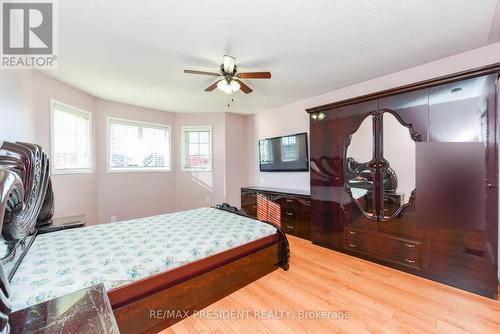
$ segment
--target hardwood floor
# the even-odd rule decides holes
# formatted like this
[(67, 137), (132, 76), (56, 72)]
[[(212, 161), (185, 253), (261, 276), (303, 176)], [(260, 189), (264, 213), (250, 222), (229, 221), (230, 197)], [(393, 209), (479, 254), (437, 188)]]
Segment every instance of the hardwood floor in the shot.
[[(500, 333), (500, 302), (471, 294), (463, 291), (314, 245), (305, 240), (289, 236), (291, 252), (290, 270), (286, 272), (280, 269), (266, 276), (208, 307), (204, 311), (212, 318), (189, 317), (161, 333), (166, 334), (203, 333), (207, 334), (236, 333), (409, 333), (448, 333), (452, 334), (469, 333)], [(350, 313), (350, 318), (342, 320), (328, 319), (298, 319), (300, 310), (337, 311), (345, 311)], [(272, 319), (271, 315), (261, 311), (290, 311), (296, 318)], [(229, 310), (240, 311), (240, 316), (235, 320), (227, 319)], [(215, 319), (225, 310), (226, 319)]]

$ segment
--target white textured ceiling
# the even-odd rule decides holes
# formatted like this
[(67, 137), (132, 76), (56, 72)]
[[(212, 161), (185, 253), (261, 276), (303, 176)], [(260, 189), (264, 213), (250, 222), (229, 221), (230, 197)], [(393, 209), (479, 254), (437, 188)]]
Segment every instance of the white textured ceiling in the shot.
[(388, 0), (384, 1), (362, 0), (301, 1), (297, 0), (254, 1), (234, 0), (141, 0), (120, 1), (116, 0), (58, 0), (59, 20), (59, 68), (47, 72), (55, 77), (100, 98), (173, 112), (215, 112), (226, 111), (227, 96), (218, 90), (208, 93), (203, 90), (214, 81), (213, 77), (183, 74), (184, 69), (216, 71), (225, 53), (235, 56), (241, 71), (270, 70), (273, 76), (271, 80), (244, 80), (255, 91), (247, 96), (240, 91), (233, 95), (235, 101), (229, 111), (240, 113), (250, 113), (283, 105), (352, 84), (495, 42), (499, 37), (498, 24), (493, 24), (497, 0)]

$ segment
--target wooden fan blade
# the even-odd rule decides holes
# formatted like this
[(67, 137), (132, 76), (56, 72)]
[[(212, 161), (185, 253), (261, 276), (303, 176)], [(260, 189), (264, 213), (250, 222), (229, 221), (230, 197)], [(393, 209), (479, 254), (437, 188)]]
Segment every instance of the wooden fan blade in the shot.
[(205, 89), (205, 91), (209, 92), (214, 90), (217, 86), (218, 82), (222, 81), (220, 80), (217, 81)]
[(220, 76), (220, 73), (207, 72), (203, 71), (191, 70), (184, 70), (184, 73), (193, 74), (207, 75), (214, 76)]
[(246, 94), (248, 94), (252, 92), (253, 90), (248, 86), (240, 80), (235, 79), (235, 81), (237, 81), (240, 85), (240, 89)]
[(271, 77), (271, 73), (269, 72), (249, 72), (245, 73), (239, 73), (237, 76), (240, 78), (244, 78), (263, 79), (270, 79)]

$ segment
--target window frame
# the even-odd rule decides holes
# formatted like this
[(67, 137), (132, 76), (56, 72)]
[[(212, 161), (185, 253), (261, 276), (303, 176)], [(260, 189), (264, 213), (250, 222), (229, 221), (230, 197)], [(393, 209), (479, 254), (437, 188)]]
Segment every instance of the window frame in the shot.
[(51, 98), (50, 101), (50, 129), (51, 161), (55, 161), (54, 154), (55, 156), (55, 124), (54, 120), (56, 105), (58, 105), (71, 110), (67, 113), (75, 112), (73, 113), (83, 115), (88, 118), (89, 124), (89, 129), (88, 133), (89, 139), (88, 145), (89, 159), (89, 168), (55, 168), (55, 166), (52, 162), (50, 165), (51, 173), (54, 175), (77, 174), (89, 174), (94, 172), (93, 157), (93, 126), (92, 113), (87, 111), (62, 102)]
[[(166, 173), (172, 171), (172, 126), (165, 124), (148, 122), (112, 117), (107, 117), (106, 124), (106, 167), (107, 173)], [(151, 167), (147, 168), (143, 167), (117, 168), (111, 168), (111, 126), (114, 120), (118, 124), (126, 124), (134, 126), (164, 129), (168, 130), (168, 167)]]
[[(191, 172), (213, 172), (213, 133), (211, 125), (207, 125), (203, 126), (181, 126), (181, 167), (182, 171)], [(185, 164), (187, 152), (186, 141), (186, 133), (190, 131), (194, 132), (197, 131), (209, 131), (209, 145), (208, 143), (209, 151), (209, 165), (207, 168), (195, 167), (187, 167)]]

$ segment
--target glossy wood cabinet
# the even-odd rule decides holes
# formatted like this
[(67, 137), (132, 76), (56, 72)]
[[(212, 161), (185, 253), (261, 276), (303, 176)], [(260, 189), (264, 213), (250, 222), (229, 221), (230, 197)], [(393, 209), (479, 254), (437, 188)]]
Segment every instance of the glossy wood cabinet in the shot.
[(311, 236), (310, 224), (311, 218), (311, 210), (310, 212), (311, 201), (310, 196), (305, 192), (299, 190), (295, 191), (283, 189), (264, 187), (247, 187), (241, 189), (241, 207), (251, 216), (264, 221), (269, 221), (282, 227), (285, 233), (289, 234), (310, 240)]
[(426, 253), (427, 248), (423, 240), (403, 238), (378, 232), (365, 230), (360, 230), (352, 228), (346, 228), (346, 249), (356, 253), (362, 254), (382, 260), (387, 261), (399, 266), (405, 267), (409, 269), (421, 271), (426, 267), (427, 261)]
[(310, 120), (311, 184), (311, 236), (313, 243), (363, 258), (495, 299), (498, 292), (498, 239), (497, 88), (498, 68), (484, 75), (472, 74), (453, 77), (395, 91), (309, 109)]

